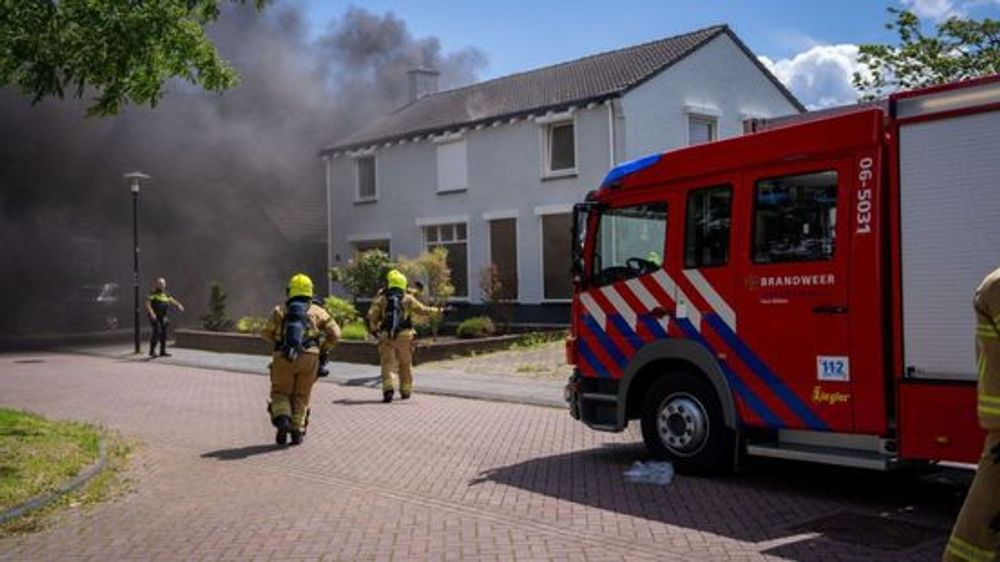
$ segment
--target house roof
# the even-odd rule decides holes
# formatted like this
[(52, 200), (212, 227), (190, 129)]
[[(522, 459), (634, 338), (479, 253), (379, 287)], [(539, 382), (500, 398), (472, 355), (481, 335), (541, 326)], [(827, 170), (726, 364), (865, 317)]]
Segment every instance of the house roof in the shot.
[(801, 111), (805, 108), (757, 59), (726, 25), (719, 25), (680, 35), (622, 49), (598, 54), (563, 63), (438, 93), (419, 99), (376, 121), (369, 127), (327, 148), (321, 152), (359, 148), (412, 136), (442, 132), (450, 128), (472, 125), (542, 111), (555, 110), (583, 103), (597, 102), (619, 96), (643, 83), (722, 34), (728, 35), (764, 73), (787, 99)]

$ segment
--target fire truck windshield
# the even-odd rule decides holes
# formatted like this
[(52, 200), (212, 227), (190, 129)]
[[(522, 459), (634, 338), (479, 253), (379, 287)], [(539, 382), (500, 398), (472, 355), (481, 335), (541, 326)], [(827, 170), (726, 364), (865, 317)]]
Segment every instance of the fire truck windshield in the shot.
[(636, 277), (656, 270), (662, 265), (664, 258), (665, 235), (667, 224), (667, 208), (665, 203), (653, 203), (634, 206), (608, 209), (601, 213), (595, 235), (592, 278), (597, 285), (604, 285), (618, 280)]

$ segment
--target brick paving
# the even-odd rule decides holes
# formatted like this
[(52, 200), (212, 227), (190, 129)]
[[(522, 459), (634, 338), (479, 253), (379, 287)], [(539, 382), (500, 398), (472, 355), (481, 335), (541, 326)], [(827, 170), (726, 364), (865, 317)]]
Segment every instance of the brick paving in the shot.
[(620, 435), (591, 432), (558, 409), (418, 394), (411, 401), (380, 404), (377, 390), (321, 384), (314, 391), (312, 424), (303, 447), (275, 447), (263, 407), (269, 384), (264, 377), (170, 365), (57, 354), (35, 355), (43, 363), (17, 363), (27, 355), (0, 355), (0, 403), (54, 416), (102, 423), (143, 440), (130, 470), (135, 490), (116, 501), (66, 513), (40, 533), (0, 540), (0, 560), (764, 560), (938, 560), (949, 526), (961, 502), (963, 474), (880, 474), (778, 462), (759, 462), (740, 474), (715, 479), (679, 476), (666, 488), (625, 483), (620, 473), (644, 454), (635, 428)]

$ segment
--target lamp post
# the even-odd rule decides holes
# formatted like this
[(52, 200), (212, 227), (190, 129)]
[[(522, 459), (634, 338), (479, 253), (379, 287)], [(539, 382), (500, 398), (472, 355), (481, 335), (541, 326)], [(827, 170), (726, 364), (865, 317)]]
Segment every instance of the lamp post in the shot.
[(139, 292), (139, 216), (138, 212), (139, 208), (140, 181), (150, 179), (148, 175), (137, 171), (124, 174), (124, 178), (129, 181), (132, 195), (133, 235), (133, 246), (134, 250), (133, 269), (134, 309), (134, 353), (140, 354), (140, 315)]

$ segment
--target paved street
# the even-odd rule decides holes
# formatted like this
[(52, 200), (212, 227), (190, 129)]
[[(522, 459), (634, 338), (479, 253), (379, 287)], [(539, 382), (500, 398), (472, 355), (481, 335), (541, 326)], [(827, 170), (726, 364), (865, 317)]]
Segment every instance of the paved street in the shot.
[(635, 428), (621, 435), (592, 432), (555, 408), (418, 394), (408, 402), (380, 403), (377, 389), (323, 383), (314, 388), (312, 424), (304, 446), (277, 449), (264, 410), (268, 386), (266, 377), (168, 364), (60, 354), (0, 355), (0, 403), (58, 417), (102, 423), (144, 441), (133, 462), (134, 491), (115, 501), (66, 515), (41, 533), (0, 540), (0, 560), (144, 560), (148, 559), (523, 560), (937, 560), (964, 490), (951, 475), (880, 474), (765, 461), (736, 476), (714, 479), (679, 476), (666, 488), (625, 483), (621, 473), (644, 454)]

